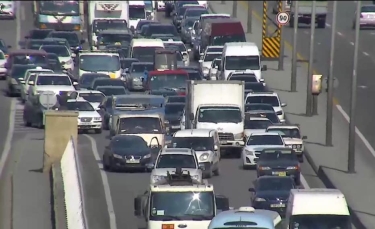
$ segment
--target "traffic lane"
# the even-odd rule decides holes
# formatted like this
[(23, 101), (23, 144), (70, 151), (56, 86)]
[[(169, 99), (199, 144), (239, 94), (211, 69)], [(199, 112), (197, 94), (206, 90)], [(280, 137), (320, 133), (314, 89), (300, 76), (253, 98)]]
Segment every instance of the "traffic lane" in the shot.
[(109, 218), (102, 179), (100, 174), (102, 170), (99, 170), (98, 163), (102, 163), (95, 160), (93, 152), (91, 143), (87, 137), (79, 134), (77, 142), (78, 142), (77, 146), (78, 158), (81, 165), (81, 172), (83, 183), (84, 203), (84, 207), (88, 221), (89, 228), (97, 229), (104, 228), (109, 228)]
[(33, 5), (33, 1), (20, 1), (21, 5), (20, 6), (21, 16), (20, 14), (21, 20), (21, 25), (20, 40), (23, 40), (26, 35), (28, 34), (31, 29), (34, 29), (34, 17), (32, 11)]

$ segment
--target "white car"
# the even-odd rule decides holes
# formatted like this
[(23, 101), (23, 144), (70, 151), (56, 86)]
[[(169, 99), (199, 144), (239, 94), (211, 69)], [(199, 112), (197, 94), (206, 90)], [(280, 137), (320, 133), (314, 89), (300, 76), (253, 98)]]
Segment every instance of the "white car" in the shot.
[(6, 76), (7, 70), (4, 66), (7, 60), (4, 53), (2, 53), (4, 52), (0, 50), (0, 79), (6, 79)]
[(38, 73), (52, 73), (54, 72), (50, 69), (42, 69), (41, 67), (37, 67), (34, 69), (27, 69), (24, 77), (21, 81), (20, 79), (21, 89), (21, 99), (23, 103), (27, 100), (28, 94), (29, 85), (29, 81), (35, 82), (35, 79)]
[(206, 8), (207, 9), (208, 9), (208, 5), (207, 1), (198, 1), (199, 5), (200, 5)]
[(89, 102), (81, 98), (77, 98), (79, 99), (71, 99), (67, 100), (66, 106), (68, 110), (74, 111), (78, 111), (78, 130), (80, 131), (84, 131), (93, 130), (98, 134), (102, 132), (102, 118), (100, 114), (95, 110)]
[(278, 94), (274, 92), (251, 92), (246, 95), (245, 102), (246, 104), (257, 103), (263, 103), (272, 105), (281, 123), (285, 123), (285, 113), (282, 108), (287, 106), (287, 104), (285, 103), (281, 103)]
[(304, 144), (303, 140), (307, 139), (307, 136), (302, 136), (298, 125), (288, 125), (272, 126), (272, 125), (268, 127), (266, 131), (269, 132), (275, 132), (279, 133), (282, 137), (284, 141), (286, 146), (292, 148), (296, 153), (301, 163), (303, 160)]
[(181, 54), (183, 58), (183, 63), (184, 61), (185, 66), (189, 66), (190, 62), (189, 54), (191, 51), (191, 49), (187, 49), (185, 45), (182, 41), (165, 41), (167, 42), (163, 42), (166, 48), (175, 46)]
[(78, 90), (80, 91), (75, 91), (70, 93), (70, 98), (74, 99), (78, 99), (81, 98), (89, 102), (96, 110), (100, 110), (99, 106), (102, 102), (105, 97), (105, 96), (102, 92), (94, 90)]
[(212, 61), (211, 66), (209, 70), (208, 76), (210, 79), (211, 80), (218, 80), (216, 75), (220, 64), (221, 64), (221, 58), (219, 57), (220, 58), (216, 58)]
[(264, 79), (257, 77), (254, 71), (250, 70), (246, 70), (244, 71), (238, 71), (232, 72), (228, 75), (227, 80), (234, 80), (243, 81), (246, 83), (263, 83), (264, 86), (266, 86)]
[(194, 151), (194, 150), (187, 148), (166, 148), (161, 151), (158, 156), (156, 160), (155, 165), (151, 173), (150, 180), (150, 184), (154, 184), (161, 180), (165, 179), (168, 173), (174, 174), (177, 168), (181, 168), (184, 173), (189, 173), (191, 177), (199, 182), (202, 182), (202, 171), (199, 167), (198, 160)]
[(200, 65), (200, 67), (203, 73), (205, 78), (207, 78), (209, 73), (210, 67), (211, 69), (212, 62), (213, 60), (219, 57), (221, 57), (222, 53), (220, 52), (205, 52), (204, 54), (199, 61)]
[(76, 90), (74, 86), (79, 84), (75, 82), (72, 82), (69, 76), (65, 74), (57, 73), (41, 73), (36, 76), (35, 81), (35, 82), (29, 80), (28, 85), (29, 85), (28, 94), (28, 98), (32, 97), (33, 98), (39, 94), (46, 91), (51, 91), (55, 93), (56, 94), (67, 93), (72, 92)]
[(262, 133), (266, 132), (267, 128), (268, 127), (274, 124), (268, 119), (263, 117), (251, 117), (250, 115), (250, 118), (246, 118), (244, 122), (244, 130), (245, 136), (249, 136), (254, 133)]
[(280, 134), (273, 132), (266, 132), (262, 133), (255, 133), (251, 134), (248, 138), (245, 146), (243, 149), (241, 159), (242, 157), (243, 165), (243, 169), (253, 168), (256, 166), (259, 156), (262, 152), (263, 149), (272, 148), (276, 148), (285, 147), (285, 144), (283, 139)]
[(11, 1), (7, 0), (9, 1), (0, 1), (0, 19), (15, 19), (16, 17), (16, 1)]
[(74, 69), (74, 63), (73, 58), (75, 57), (75, 53), (72, 53), (70, 49), (69, 49), (64, 45), (42, 45), (39, 50), (43, 50), (47, 52), (48, 53), (55, 53), (58, 57), (61, 64), (64, 68), (64, 69), (73, 71)]

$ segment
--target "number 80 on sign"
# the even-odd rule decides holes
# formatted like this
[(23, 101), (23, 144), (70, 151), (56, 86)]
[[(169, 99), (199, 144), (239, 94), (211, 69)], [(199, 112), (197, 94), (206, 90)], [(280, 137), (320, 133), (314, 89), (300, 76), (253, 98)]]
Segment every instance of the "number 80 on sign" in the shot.
[(282, 26), (286, 25), (289, 22), (290, 18), (289, 14), (285, 12), (281, 12), (277, 14), (276, 19), (277, 23)]

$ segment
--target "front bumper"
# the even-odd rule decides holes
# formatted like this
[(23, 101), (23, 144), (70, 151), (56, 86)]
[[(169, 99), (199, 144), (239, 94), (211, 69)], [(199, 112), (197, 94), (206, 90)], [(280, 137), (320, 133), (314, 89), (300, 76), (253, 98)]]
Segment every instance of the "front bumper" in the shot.
[(78, 124), (78, 129), (81, 130), (91, 130), (102, 129), (102, 122), (92, 122), (90, 123), (85, 124), (79, 123)]
[(258, 157), (253, 154), (254, 155), (246, 154), (243, 150), (242, 154), (243, 166), (255, 166), (257, 163)]
[(243, 140), (220, 140), (220, 143), (221, 147), (239, 148), (243, 147), (245, 143), (244, 142)]
[(257, 177), (264, 176), (277, 176), (281, 177), (288, 176), (292, 177), (296, 179), (299, 179), (300, 175), (300, 172), (296, 170), (274, 170), (270, 169), (272, 170), (263, 170), (261, 171), (257, 170)]

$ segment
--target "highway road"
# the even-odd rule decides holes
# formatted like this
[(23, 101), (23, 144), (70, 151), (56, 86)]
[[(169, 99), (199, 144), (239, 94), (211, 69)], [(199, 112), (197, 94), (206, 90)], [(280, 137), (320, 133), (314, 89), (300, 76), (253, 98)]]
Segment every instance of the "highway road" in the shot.
[[(85, 201), (89, 226), (95, 228), (104, 228), (110, 221), (108, 211), (112, 211), (113, 204), (113, 214), (110, 215), (115, 217), (117, 228), (136, 228), (137, 219), (133, 216), (133, 200), (138, 194), (142, 194), (148, 188), (149, 182), (149, 173), (116, 173), (103, 171), (101, 162), (101, 158), (104, 151), (104, 147), (109, 143), (108, 137), (109, 133), (106, 131), (99, 135), (85, 135), (87, 139), (80, 138), (78, 143), (80, 159), (82, 165), (86, 198)], [(221, 173), (219, 177), (214, 177), (208, 181), (213, 184), (215, 188), (215, 192), (229, 197), (231, 206), (236, 207), (250, 205), (250, 194), (247, 189), (252, 186), (252, 181), (256, 179), (256, 175), (255, 171), (245, 171), (241, 169), (241, 161), (238, 159), (223, 159), (220, 163)], [(324, 187), (320, 180), (317, 178), (309, 164), (303, 163), (302, 169), (305, 179), (310, 187)], [(166, 23), (171, 23), (170, 20), (164, 18), (163, 14), (159, 12), (158, 17), (159, 21)], [(110, 195), (105, 195), (107, 190)]]
[[(357, 122), (356, 125), (360, 131), (371, 145), (375, 148), (375, 120), (373, 116), (375, 109), (371, 102), (375, 99), (375, 79), (373, 75), (375, 71), (375, 48), (374, 44), (375, 36), (375, 30), (360, 30), (358, 66), (358, 81), (356, 115)], [(351, 83), (353, 68), (354, 44), (354, 31), (352, 28), (356, 3), (353, 1), (338, 1), (337, 18), (334, 66), (334, 76), (339, 80), (339, 86), (335, 92), (335, 104), (341, 105), (345, 113), (349, 114)], [(331, 34), (332, 14), (332, 2), (329, 2), (329, 12), (326, 23), (326, 29), (315, 29), (314, 69), (318, 73), (327, 76), (329, 68), (329, 55)], [(310, 26), (301, 25), (298, 31), (298, 52), (302, 58), (308, 59), (309, 55), (310, 35)], [(251, 3), (255, 12), (254, 16), (258, 24), (263, 10), (262, 1), (255, 1)], [(285, 25), (285, 39), (288, 43), (286, 48), (290, 48), (293, 40), (293, 29)], [(364, 1), (362, 5), (369, 4), (373, 4), (369, 1)], [(369, 149), (374, 155), (374, 149)], [(269, 13), (272, 18), (276, 16)]]

